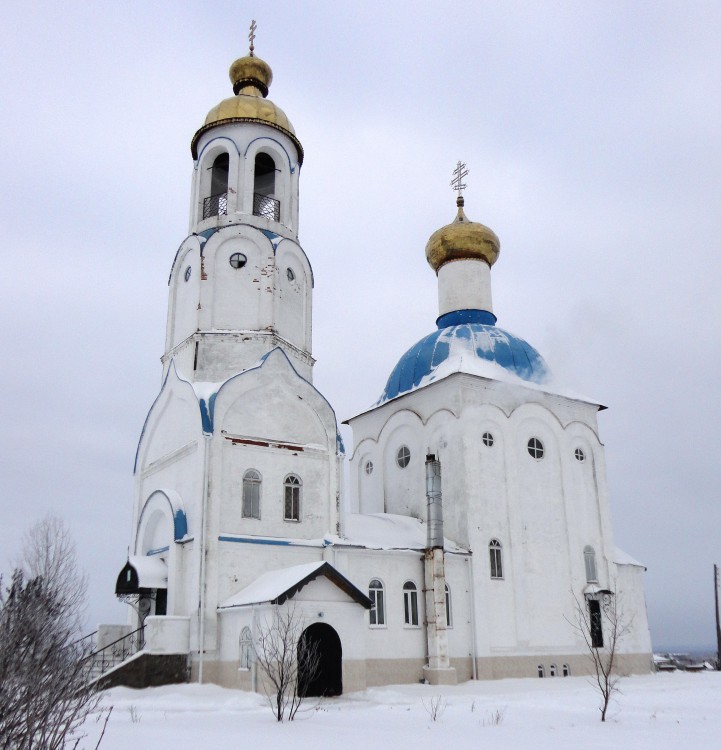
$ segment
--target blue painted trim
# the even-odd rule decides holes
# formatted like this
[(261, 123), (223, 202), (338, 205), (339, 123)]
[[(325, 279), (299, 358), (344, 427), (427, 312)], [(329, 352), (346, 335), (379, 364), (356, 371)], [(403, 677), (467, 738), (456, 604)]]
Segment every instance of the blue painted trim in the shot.
[(463, 309), (461, 310), (453, 311), (440, 316), (436, 319), (436, 324), (439, 329), (470, 323), (476, 323), (493, 326), (497, 323), (497, 318), (492, 312), (478, 309)]
[(203, 434), (212, 435), (214, 431), (214, 408), (217, 393), (212, 393), (207, 402), (204, 398), (199, 399), (199, 405), (201, 416)]
[(152, 549), (146, 552), (146, 556), (153, 556), (165, 552), (169, 551), (169, 546), (165, 546), (160, 548), (154, 549)]
[(221, 534), (218, 538), (219, 541), (233, 542), (237, 543), (252, 544), (278, 546), (293, 546), (292, 541), (282, 540), (260, 539), (228, 537)]
[(216, 136), (207, 142), (200, 153), (198, 155), (195, 164), (195, 170), (197, 170), (203, 157), (204, 152), (208, 149), (208, 147), (212, 144), (217, 140), (222, 141), (229, 141), (234, 147), (237, 155), (240, 156), (240, 152), (237, 145), (233, 139), (227, 136)]
[(254, 139), (250, 142), (246, 148), (245, 152), (243, 153), (243, 157), (246, 158), (251, 145), (255, 142), (259, 140), (267, 140), (277, 144), (284, 152), (288, 161), (289, 170), (292, 175), (295, 171), (295, 167), (292, 165), (289, 153), (282, 144), (277, 139), (266, 136), (261, 136)]
[(182, 509), (178, 509), (175, 513), (173, 518), (174, 528), (174, 541), (178, 541), (187, 535), (188, 527), (186, 514)]

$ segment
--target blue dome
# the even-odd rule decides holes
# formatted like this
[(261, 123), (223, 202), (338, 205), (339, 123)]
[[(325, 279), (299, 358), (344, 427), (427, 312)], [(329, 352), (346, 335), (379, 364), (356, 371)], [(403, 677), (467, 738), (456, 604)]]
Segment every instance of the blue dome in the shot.
[(378, 404), (390, 400), (419, 386), (422, 380), (433, 373), (441, 365), (448, 360), (462, 357), (465, 363), (462, 371), (473, 372), (474, 359), (494, 363), (523, 380), (539, 383), (545, 381), (549, 375), (547, 365), (539, 353), (525, 341), (502, 329), (487, 323), (470, 322), (442, 327), (419, 341), (403, 355), (391, 373)]

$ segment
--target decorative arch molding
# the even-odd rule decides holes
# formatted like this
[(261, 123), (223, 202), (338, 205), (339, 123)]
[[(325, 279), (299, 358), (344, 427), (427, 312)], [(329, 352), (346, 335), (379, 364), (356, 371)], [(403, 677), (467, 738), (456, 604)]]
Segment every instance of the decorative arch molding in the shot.
[[(230, 143), (235, 151), (236, 156), (240, 157), (240, 151), (235, 141), (227, 136), (216, 136), (207, 142), (199, 153), (195, 162), (194, 167), (196, 171), (200, 168), (201, 162), (204, 162), (206, 153), (212, 146), (214, 150), (220, 144), (216, 143), (220, 141)], [(225, 149), (218, 147), (218, 153)]]
[[(173, 541), (178, 541), (184, 538), (188, 533), (187, 518), (181, 496), (173, 489), (156, 489), (151, 492), (143, 504), (138, 520), (136, 530), (136, 554), (148, 553), (148, 550), (139, 550), (137, 545), (142, 544), (141, 530), (147, 533), (149, 524), (153, 524), (153, 515), (159, 513), (168, 521), (173, 533)], [(154, 522), (159, 524), (159, 519)]]
[(199, 235), (193, 234), (185, 238), (180, 244), (176, 252), (171, 268), (168, 279), (168, 286), (170, 286), (177, 268), (182, 266), (183, 262), (189, 253), (195, 250), (199, 251), (199, 257), (202, 257), (205, 242)]
[[(137, 473), (140, 456), (141, 447), (147, 434), (151, 416), (168, 392), (170, 387), (176, 383), (181, 383), (188, 386), (197, 400), (198, 397), (191, 382), (185, 378), (178, 372), (174, 357), (170, 362), (164, 379), (159, 392), (152, 404), (146, 416), (137, 445), (136, 450), (133, 469), (133, 474)], [(203, 415), (203, 407), (201, 401), (200, 405), (201, 417), (201, 425), (204, 426)]]
[[(274, 138), (267, 136), (258, 136), (250, 141), (247, 145), (245, 150), (243, 153), (243, 157), (247, 159), (248, 155), (251, 150), (251, 146), (258, 141), (269, 141), (275, 144), (278, 148), (282, 150), (285, 155), (291, 175), (294, 174), (298, 164), (296, 161), (295, 167), (292, 163), (290, 155), (281, 142)], [(252, 150), (253, 158), (261, 149), (260, 147)]]

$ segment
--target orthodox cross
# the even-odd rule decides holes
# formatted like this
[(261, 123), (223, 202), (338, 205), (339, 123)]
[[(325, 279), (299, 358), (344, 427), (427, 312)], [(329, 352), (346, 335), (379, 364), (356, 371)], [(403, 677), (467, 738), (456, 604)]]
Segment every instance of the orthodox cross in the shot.
[(462, 194), (462, 191), (468, 186), (462, 181), (469, 173), (465, 163), (458, 161), (455, 169), (453, 172), (453, 178), (450, 184), (453, 189), (458, 192), (459, 198)]
[(257, 26), (255, 20), (252, 20), (250, 27), (250, 31), (248, 37), (250, 44), (250, 57), (254, 56), (254, 47), (255, 31), (257, 30)]

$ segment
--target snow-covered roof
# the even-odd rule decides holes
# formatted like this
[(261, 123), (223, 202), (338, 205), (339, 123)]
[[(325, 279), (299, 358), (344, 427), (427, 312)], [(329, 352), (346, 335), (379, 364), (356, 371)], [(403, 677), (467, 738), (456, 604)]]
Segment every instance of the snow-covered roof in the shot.
[(243, 589), (220, 604), (218, 609), (224, 609), (268, 602), (280, 604), (292, 597), (305, 585), (321, 575), (326, 577), (364, 607), (370, 608), (371, 604), (366, 595), (328, 563), (323, 560), (271, 571), (262, 575)]
[(130, 556), (127, 562), (119, 574), (116, 586), (116, 593), (136, 593), (140, 589), (163, 589), (167, 588), (168, 575), (167, 566), (164, 560), (157, 556)]
[[(377, 514), (349, 514), (345, 516), (343, 537), (328, 537), (333, 544), (342, 544), (373, 549), (402, 549), (423, 550), (427, 544), (427, 525), (413, 517), (382, 513)], [(467, 552), (450, 539), (444, 539), (444, 547), (447, 552)]]
[(646, 569), (646, 566), (641, 563), (617, 547), (614, 550), (613, 562), (619, 565), (628, 565), (640, 567)]

